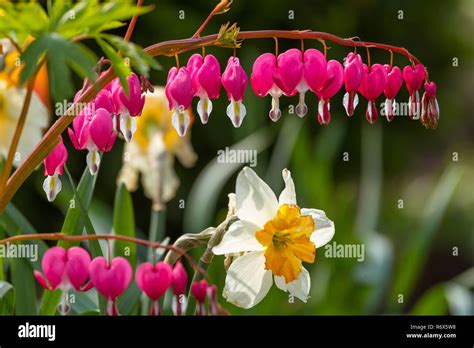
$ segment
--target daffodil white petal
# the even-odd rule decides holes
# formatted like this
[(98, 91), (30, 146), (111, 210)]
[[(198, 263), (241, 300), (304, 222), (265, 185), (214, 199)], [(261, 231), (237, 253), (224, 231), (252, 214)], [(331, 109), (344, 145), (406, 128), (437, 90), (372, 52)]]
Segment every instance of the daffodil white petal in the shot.
[(278, 208), (278, 202), (275, 195), (268, 185), (261, 179), (257, 175), (251, 168), (246, 167), (238, 174), (236, 185), (236, 195), (237, 215), (239, 219), (251, 222), (259, 226), (264, 226), (264, 224), (275, 216)]
[(263, 253), (258, 251), (254, 251), (240, 257), (233, 261), (227, 272), (223, 296), (227, 301), (239, 307), (247, 309), (257, 305), (266, 295), (270, 289), (273, 283), (271, 270), (265, 270), (265, 257)]
[(316, 209), (312, 209), (302, 208), (301, 211), (301, 215), (312, 215), (314, 222), (314, 231), (310, 237), (311, 242), (315, 243), (316, 248), (323, 246), (330, 241), (333, 237), (335, 233), (335, 227), (333, 221), (328, 219), (324, 211)]
[(291, 174), (291, 172), (287, 169), (283, 169), (282, 173), (283, 179), (285, 183), (285, 187), (281, 193), (279, 197), (279, 204), (282, 205), (284, 204), (295, 205), (297, 204), (296, 196), (295, 187)]
[(276, 286), (281, 290), (288, 292), (302, 301), (306, 303), (307, 301), (311, 285), (310, 276), (308, 271), (303, 267), (302, 271), (296, 279), (288, 283), (286, 283), (283, 276), (275, 276), (274, 278)]
[(212, 249), (214, 254), (219, 255), (249, 251), (260, 251), (264, 249), (263, 245), (259, 243), (255, 237), (256, 232), (260, 229), (258, 226), (250, 222), (244, 221), (236, 221), (231, 225), (220, 243)]

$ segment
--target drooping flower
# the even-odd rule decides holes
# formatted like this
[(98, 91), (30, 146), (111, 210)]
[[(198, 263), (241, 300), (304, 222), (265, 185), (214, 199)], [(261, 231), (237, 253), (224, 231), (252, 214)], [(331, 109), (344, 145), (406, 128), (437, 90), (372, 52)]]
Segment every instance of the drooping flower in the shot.
[(304, 93), (308, 88), (315, 93), (316, 93), (323, 89), (328, 76), (328, 64), (323, 53), (315, 49), (309, 49), (304, 52), (304, 58), (303, 79), (297, 87), (297, 89), (300, 94), (300, 101), (296, 109), (297, 114), (301, 117), (305, 115), (308, 109), (304, 102)]
[(201, 316), (206, 314), (205, 306), (206, 296), (207, 298), (208, 285), (206, 281), (204, 280), (200, 280), (202, 281), (197, 281), (191, 284), (191, 292), (192, 296), (196, 299), (197, 303), (197, 315)]
[(361, 83), (359, 87), (359, 91), (368, 101), (366, 113), (366, 118), (368, 122), (372, 124), (376, 122), (378, 118), (378, 113), (377, 108), (375, 103), (375, 99), (379, 97), (383, 92), (387, 82), (387, 73), (383, 66), (379, 64), (374, 64), (369, 68), (365, 63), (363, 66), (363, 75)]
[(43, 190), (45, 191), (48, 201), (52, 202), (56, 198), (57, 194), (61, 191), (62, 185), (59, 176), (63, 174), (63, 169), (68, 157), (68, 153), (61, 136), (59, 142), (46, 158), (43, 160), (44, 168), (44, 174), (46, 177), (43, 184)]
[(104, 108), (95, 109), (93, 104), (82, 109), (79, 115), (74, 118), (72, 129), (68, 127), (68, 133), (72, 143), (76, 150), (88, 150), (87, 159), (87, 163), (91, 175), (95, 175), (100, 165), (100, 156), (99, 151), (106, 152), (110, 151), (116, 139), (117, 134), (114, 128), (112, 114)]
[(302, 266), (303, 262), (311, 263), (315, 261), (316, 250), (331, 240), (335, 231), (333, 222), (327, 218), (323, 211), (315, 209), (301, 209), (297, 204), (294, 184), (289, 171), (284, 169), (282, 174), (285, 182), (285, 187), (278, 199), (268, 185), (258, 177), (252, 169), (245, 167), (238, 175), (236, 186), (236, 200), (238, 221), (232, 223), (219, 245), (213, 248), (213, 253), (217, 255), (227, 254), (242, 255), (234, 259), (227, 271), (223, 295), (230, 303), (243, 308), (253, 307), (263, 299), (273, 284), (273, 279), (278, 288), (291, 294), (305, 302), (310, 290), (310, 273)]
[(410, 66), (405, 66), (403, 70), (403, 78), (410, 96), (409, 99), (409, 118), (416, 119), (420, 114), (420, 105), (419, 90), (421, 87), (426, 75), (425, 68), (422, 64), (416, 64), (414, 67)]
[(426, 82), (424, 85), (424, 89), (425, 91), (422, 98), (422, 104), (421, 121), (423, 125), (427, 128), (435, 129), (437, 127), (439, 118), (439, 108), (438, 103), (436, 97), (436, 91), (437, 87), (435, 82)]
[(115, 112), (119, 118), (120, 122), (120, 129), (126, 141), (129, 142), (132, 138), (136, 130), (136, 124), (135, 117), (140, 116), (145, 102), (145, 98), (142, 93), (140, 80), (136, 74), (132, 73), (127, 79), (127, 82), (129, 91), (128, 96), (117, 77), (111, 86), (111, 92), (113, 97), (113, 101), (115, 105)]
[(226, 68), (221, 78), (222, 84), (228, 95), (228, 99), (230, 102), (226, 110), (226, 114), (231, 120), (235, 128), (239, 128), (246, 114), (246, 110), (245, 106), (242, 102), (244, 98), (245, 91), (247, 87), (248, 81), (247, 75), (242, 67), (238, 58), (231, 56), (228, 61)]
[(161, 311), (158, 300), (162, 297), (170, 286), (172, 281), (172, 269), (170, 265), (164, 262), (159, 262), (154, 265), (149, 262), (140, 264), (136, 271), (135, 279), (138, 286), (152, 301), (150, 315), (160, 315)]
[[(155, 86), (153, 93), (147, 92), (145, 104), (142, 114), (137, 120), (137, 130), (131, 142), (125, 144), (123, 165), (119, 175), (118, 181), (124, 183), (129, 191), (135, 191), (138, 187), (138, 180), (140, 174), (145, 196), (152, 200), (154, 204), (160, 205), (169, 201), (174, 198), (180, 183), (174, 168), (175, 158), (185, 167), (190, 167), (194, 165), (197, 159), (190, 140), (190, 131), (183, 138), (178, 135), (171, 122), (172, 112), (168, 110), (167, 101), (163, 87)], [(193, 115), (188, 109), (189, 115)]]
[(387, 73), (387, 81), (386, 85), (384, 89), (384, 94), (386, 98), (384, 106), (385, 114), (388, 121), (391, 122), (394, 118), (395, 98), (399, 91), (403, 82), (402, 72), (400, 68), (396, 66), (392, 67), (387, 64), (383, 66)]
[(189, 70), (185, 67), (178, 68), (174, 67), (169, 71), (165, 91), (168, 101), (170, 110), (174, 110), (172, 118), (172, 124), (180, 136), (184, 136), (185, 135), (190, 124), (191, 119), (187, 109), (189, 109), (191, 105), (193, 94), (192, 79)]
[(187, 272), (179, 260), (175, 265), (172, 272), (172, 284), (174, 296), (173, 299), (172, 306), (174, 314), (179, 316), (183, 314), (186, 308), (186, 296), (185, 296), (188, 278)]
[(330, 60), (327, 64), (327, 72), (326, 79), (322, 88), (318, 91), (316, 93), (319, 99), (318, 110), (318, 120), (321, 125), (325, 125), (329, 124), (331, 116), (330, 115), (330, 100), (339, 90), (343, 84), (344, 74), (342, 65), (338, 61), (334, 60)]
[(346, 112), (348, 116), (352, 116), (356, 107), (357, 107), (359, 99), (357, 93), (362, 79), (363, 69), (363, 65), (362, 60), (360, 55), (350, 52), (347, 56), (344, 62), (344, 81), (346, 92), (343, 98), (343, 104), (345, 108)]
[(197, 111), (203, 124), (206, 124), (212, 111), (212, 104), (211, 99), (219, 98), (221, 85), (221, 69), (218, 60), (212, 55), (208, 54), (204, 58), (199, 54), (193, 54), (188, 61), (187, 67), (191, 75), (194, 95), (200, 98), (200, 99), (197, 105)]
[(69, 313), (68, 292), (72, 287), (78, 291), (87, 291), (91, 284), (85, 284), (89, 277), (88, 267), (89, 267), (91, 260), (87, 251), (80, 247), (72, 247), (67, 250), (61, 247), (56, 246), (47, 250), (43, 257), (41, 264), (44, 275), (35, 270), (34, 273), (35, 278), (42, 287), (49, 290), (55, 290), (59, 288), (62, 292), (62, 300), (58, 310), (63, 314)]
[(89, 266), (89, 274), (91, 282), (98, 292), (107, 299), (106, 315), (118, 315), (118, 311), (116, 305), (116, 300), (128, 287), (132, 279), (133, 271), (129, 262), (124, 257), (117, 257), (113, 258), (110, 264), (104, 257), (97, 257), (92, 260)]
[(279, 107), (279, 99), (283, 93), (283, 92), (274, 81), (274, 77), (277, 73), (278, 68), (277, 65), (277, 59), (274, 54), (268, 53), (264, 53), (255, 60), (250, 80), (251, 80), (251, 85), (254, 92), (257, 96), (264, 97), (269, 94), (272, 96), (272, 106), (269, 115), (270, 119), (275, 122), (278, 121), (281, 116), (281, 111)]
[[(298, 92), (297, 88), (299, 84), (300, 90), (303, 90), (302, 82), (304, 69), (303, 54), (301, 50), (293, 48), (286, 51), (278, 55), (277, 62), (278, 68), (274, 77), (275, 82), (282, 91), (285, 96), (294, 96)], [(299, 105), (299, 113), (302, 114), (304, 110), (302, 110), (304, 104), (303, 100), (303, 105)], [(308, 89), (307, 85), (305, 89)]]

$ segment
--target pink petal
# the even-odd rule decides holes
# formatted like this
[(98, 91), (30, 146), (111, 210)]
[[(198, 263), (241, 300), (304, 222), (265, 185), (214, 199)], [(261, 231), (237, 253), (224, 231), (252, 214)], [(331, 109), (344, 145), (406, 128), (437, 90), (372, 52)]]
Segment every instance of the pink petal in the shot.
[(209, 98), (212, 99), (218, 98), (220, 94), (221, 82), (221, 70), (220, 65), (217, 59), (212, 55), (206, 55), (204, 59), (204, 63), (197, 73), (197, 77), (199, 84), (206, 92)]
[(90, 135), (92, 140), (100, 151), (105, 151), (110, 139), (113, 135), (113, 122), (111, 114), (107, 110), (103, 109), (97, 109), (94, 117), (90, 123)]
[(243, 100), (244, 95), (248, 82), (247, 76), (240, 63), (239, 59), (235, 57), (231, 56), (228, 61), (226, 68), (222, 76), (221, 80), (223, 86), (227, 92), (229, 100), (239, 101)]
[(80, 290), (81, 286), (85, 283), (89, 276), (88, 269), (91, 259), (87, 251), (80, 247), (73, 247), (67, 250), (67, 259), (66, 272), (69, 280), (73, 286), (76, 290)]
[(114, 300), (126, 290), (132, 278), (133, 271), (129, 262), (125, 259), (121, 257), (115, 257), (109, 266), (107, 260), (103, 257), (97, 257), (89, 264), (89, 275), (92, 283), (99, 293), (108, 299)]
[(394, 99), (398, 93), (402, 85), (403, 81), (402, 72), (400, 68), (396, 66), (392, 67), (392, 68), (388, 65), (384, 65), (384, 68), (388, 75), (387, 76), (387, 81), (386, 85), (384, 89), (384, 94), (387, 98), (392, 99)]
[(277, 73), (274, 77), (275, 82), (285, 95), (292, 96), (296, 94), (296, 87), (301, 81), (303, 77), (303, 55), (300, 49), (290, 49), (285, 52), (279, 55), (277, 60), (278, 64), (278, 69)]
[(64, 248), (55, 246), (49, 249), (44, 255), (42, 261), (42, 269), (44, 274), (46, 278), (50, 284), (52, 289), (55, 289), (62, 283), (67, 261), (66, 252)]
[(352, 52), (350, 52), (347, 57), (344, 64), (344, 82), (346, 91), (351, 92), (357, 92), (361, 82), (363, 73), (363, 65), (362, 60), (359, 54), (355, 54)]
[(64, 165), (66, 162), (68, 157), (68, 153), (66, 147), (65, 148), (61, 135), (60, 140), (56, 146), (44, 160), (44, 165), (45, 169), (44, 174), (46, 175), (53, 176), (58, 169), (59, 174), (62, 174)]
[(273, 76), (277, 73), (277, 59), (274, 54), (268, 53), (264, 53), (257, 58), (254, 63), (252, 73), (250, 79), (253, 91), (258, 96), (262, 97), (266, 96), (274, 84)]
[(136, 281), (139, 288), (149, 297), (154, 301), (158, 300), (164, 294), (171, 284), (172, 276), (172, 270), (171, 266), (166, 263), (162, 262), (157, 263), (154, 267), (151, 263), (147, 262), (142, 264), (137, 268), (136, 275)]
[(343, 69), (342, 64), (335, 60), (330, 60), (327, 64), (327, 76), (322, 90), (318, 94), (321, 98), (326, 100), (331, 98), (338, 92), (341, 87), (343, 83)]
[(326, 79), (327, 73), (327, 63), (326, 59), (322, 53), (318, 50), (314, 49), (307, 49), (304, 54), (304, 68), (303, 73), (304, 79), (311, 90), (315, 92), (319, 91), (323, 85)]

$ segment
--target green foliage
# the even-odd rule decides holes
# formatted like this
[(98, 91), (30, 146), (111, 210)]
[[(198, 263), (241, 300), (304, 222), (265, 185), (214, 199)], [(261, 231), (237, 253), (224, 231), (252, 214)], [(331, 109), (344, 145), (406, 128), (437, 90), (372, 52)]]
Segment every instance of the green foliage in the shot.
[[(131, 237), (135, 237), (135, 222), (132, 198), (130, 194), (123, 183), (120, 183), (117, 188), (115, 198), (114, 209), (113, 226), (114, 234)], [(134, 268), (136, 264), (136, 247), (135, 243), (116, 240), (114, 244), (114, 250), (113, 254), (116, 256), (121, 256), (127, 258)], [(124, 253), (124, 251), (128, 251), (129, 253)]]
[(11, 315), (14, 313), (15, 303), (15, 290), (13, 286), (9, 283), (5, 281), (0, 281), (0, 315)]
[(0, 11), (2, 18), (0, 25), (0, 36), (10, 38), (17, 47), (21, 47), (24, 51), (21, 57), (24, 67), (21, 73), (21, 82), (23, 83), (31, 78), (45, 57), (46, 58), (50, 85), (50, 92), (54, 100), (62, 101), (71, 96), (74, 90), (71, 71), (75, 73), (82, 78), (86, 78), (90, 81), (95, 81), (94, 68), (98, 58), (80, 41), (87, 39), (95, 39), (103, 50), (106, 57), (113, 61), (114, 71), (124, 86), (128, 90), (125, 84), (126, 78), (131, 73), (124, 60), (111, 46), (104, 43), (104, 38), (111, 41), (112, 45), (121, 49), (125, 55), (129, 55), (130, 62), (140, 74), (148, 74), (149, 67), (158, 67), (157, 63), (150, 57), (145, 54), (139, 46), (132, 44), (113, 36), (103, 36), (104, 31), (122, 26), (124, 21), (135, 15), (140, 15), (151, 10), (151, 7), (136, 7), (132, 1), (80, 1), (76, 3), (66, 0), (48, 2), (47, 12), (36, 2), (15, 4), (7, 3), (0, 3)]

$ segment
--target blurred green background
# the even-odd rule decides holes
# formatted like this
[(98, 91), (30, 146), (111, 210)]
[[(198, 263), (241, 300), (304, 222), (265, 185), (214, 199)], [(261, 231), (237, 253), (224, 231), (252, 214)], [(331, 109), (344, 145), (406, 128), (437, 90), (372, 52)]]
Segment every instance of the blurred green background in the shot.
[[(267, 116), (270, 105), (270, 98), (257, 98), (249, 87), (244, 101), (248, 112), (241, 129), (234, 129), (225, 113), (227, 101), (223, 90), (207, 125), (193, 124), (191, 141), (199, 158), (195, 167), (187, 169), (176, 163), (175, 167), (181, 182), (176, 198), (167, 204), (166, 232), (173, 240), (183, 233), (193, 233), (219, 223), (226, 215), (227, 193), (234, 191), (236, 174), (241, 167), (216, 163), (217, 151), (233, 144), (259, 151), (256, 171), (278, 193), (282, 188), (281, 170), (286, 167), (292, 171), (300, 206), (323, 209), (336, 225), (335, 242), (340, 243), (364, 243), (366, 250), (366, 260), (325, 258), (323, 250), (318, 251), (316, 264), (308, 266), (312, 276), (311, 298), (308, 303), (288, 303), (287, 295), (274, 287), (261, 303), (251, 310), (240, 310), (222, 300), (222, 304), (233, 314), (371, 314), (376, 313), (473, 314), (474, 260), (474, 192), (473, 188), (474, 166), (473, 137), (474, 127), (472, 90), (474, 55), (472, 41), (474, 1), (377, 1), (373, 0), (341, 1), (235, 0), (230, 12), (214, 18), (202, 35), (216, 33), (222, 23), (236, 21), (242, 30), (275, 29), (309, 29), (406, 47), (428, 67), (430, 78), (437, 83), (441, 118), (437, 131), (426, 130), (421, 124), (403, 117), (389, 124), (382, 116), (375, 125), (368, 125), (365, 119), (365, 101), (361, 100), (354, 117), (350, 119), (344, 113), (341, 90), (332, 100), (330, 125), (324, 128), (318, 124), (316, 115), (317, 101), (315, 95), (307, 96), (308, 114), (303, 120), (286, 112), (278, 123), (271, 122)], [(200, 25), (214, 5), (213, 1), (167, 1), (154, 1), (155, 10), (139, 19), (132, 40), (144, 47), (159, 41), (190, 37)], [(63, 221), (68, 194), (63, 192), (54, 205), (48, 203), (41, 188), (43, 173), (38, 169), (17, 193), (13, 202), (38, 231), (58, 231)], [(104, 157), (91, 208), (91, 217), (97, 232), (107, 233), (112, 227), (112, 211), (117, 174), (121, 166), (122, 142), (117, 142), (113, 150)], [(274, 51), (273, 39), (244, 41), (237, 53), (249, 76), (254, 59), (263, 52)], [(151, 203), (140, 188), (133, 196), (137, 229), (143, 233), (149, 229)], [(159, 57), (164, 70), (152, 72), (151, 81), (156, 85), (164, 85), (169, 68), (175, 64), (174, 58)], [(74, 177), (78, 180), (85, 165), (85, 153), (71, 152), (68, 165)], [(209, 270), (212, 281), (222, 289), (225, 276), (222, 258), (216, 258)], [(342, 60), (351, 49), (328, 42), (328, 59)], [(209, 48), (205, 51), (216, 55), (224, 68), (232, 49)], [(371, 49), (371, 62), (388, 63), (390, 56), (388, 52)], [(298, 41), (280, 40), (280, 51), (300, 45)], [(281, 98), (282, 111), (298, 101), (294, 98)], [(408, 62), (405, 57), (395, 55), (394, 63), (404, 67)], [(320, 42), (305, 40), (305, 47), (322, 49)], [(396, 100), (405, 102), (409, 96), (403, 87)], [(183, 65), (194, 51), (179, 56)], [(185, 210), (178, 207), (181, 199), (185, 200)], [(459, 66), (453, 66), (453, 58), (458, 58)], [(289, 11), (294, 11), (294, 19), (289, 19)], [(342, 160), (346, 152), (350, 161)], [(399, 209), (399, 200), (403, 200), (403, 208)], [(68, 139), (65, 145), (73, 149)], [(198, 257), (202, 249), (193, 254)]]

